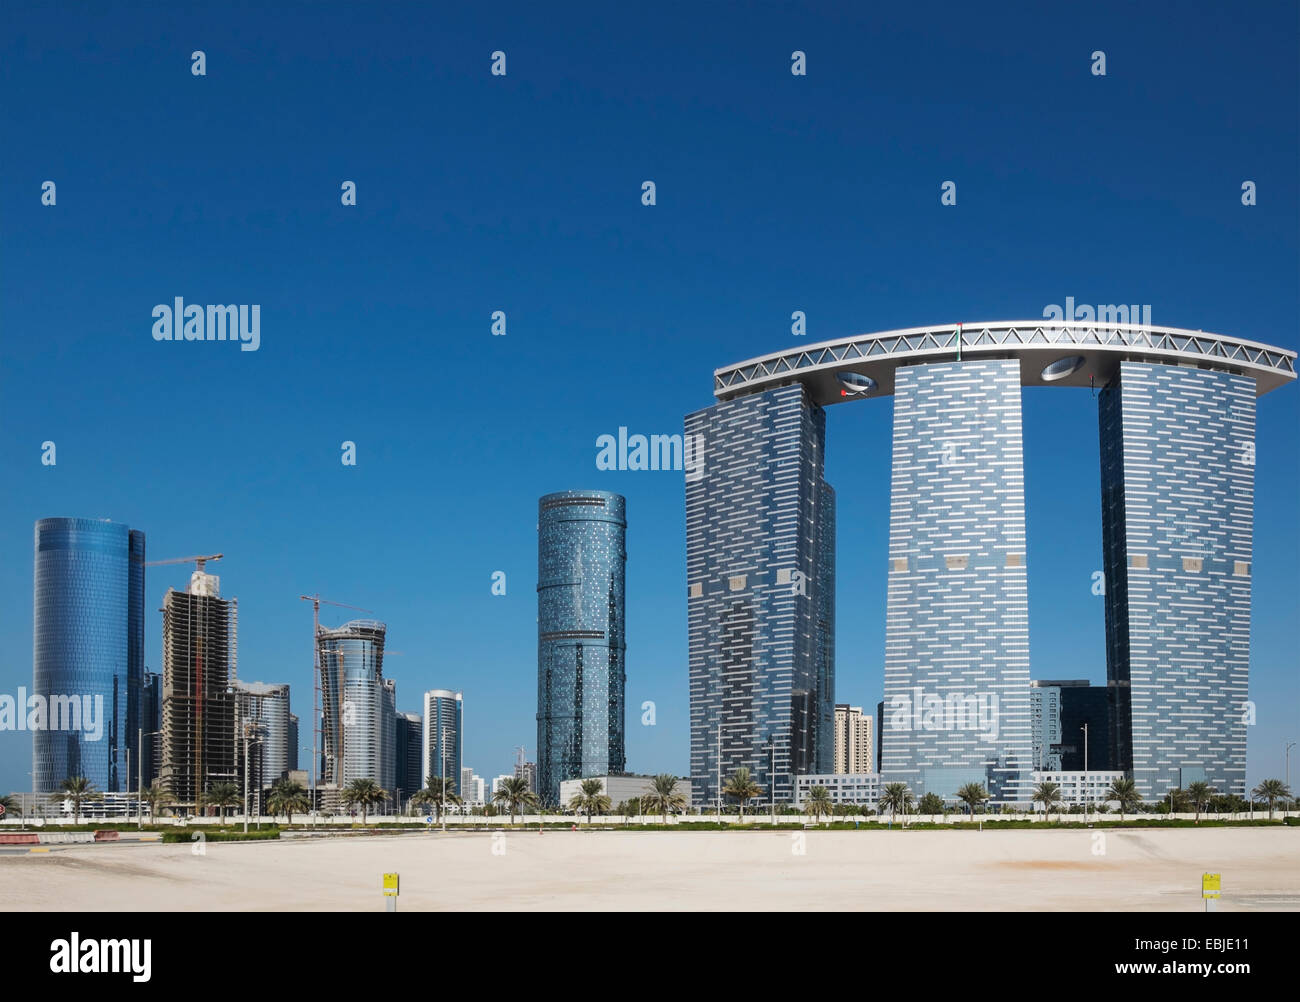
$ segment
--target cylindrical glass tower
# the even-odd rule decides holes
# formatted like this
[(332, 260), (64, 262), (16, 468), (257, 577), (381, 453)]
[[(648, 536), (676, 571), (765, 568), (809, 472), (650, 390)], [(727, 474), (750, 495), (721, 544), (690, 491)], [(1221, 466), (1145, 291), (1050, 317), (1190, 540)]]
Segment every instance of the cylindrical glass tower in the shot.
[(383, 688), (383, 658), (386, 624), (369, 620), (355, 620), (335, 629), (322, 628), (318, 637), (321, 675), (323, 755), (322, 785), (344, 786), (356, 779), (370, 779), (391, 792), (391, 776), (385, 774), (384, 764), (385, 702)]
[(423, 698), (422, 783), (445, 777), (458, 795), (465, 797), (465, 791), (461, 790), (463, 719), (463, 693), (440, 689), (426, 691)]
[(33, 694), (45, 708), (42, 724), (33, 730), (33, 792), (56, 792), (65, 778), (86, 777), (99, 792), (119, 792), (133, 784), (127, 777), (126, 749), (136, 749), (143, 670), (144, 533), (104, 519), (46, 518), (35, 525)]
[(544, 803), (557, 804), (561, 780), (625, 772), (624, 716), (625, 710), (625, 498), (605, 491), (568, 491), (545, 495), (539, 500), (538, 641), (538, 792)]

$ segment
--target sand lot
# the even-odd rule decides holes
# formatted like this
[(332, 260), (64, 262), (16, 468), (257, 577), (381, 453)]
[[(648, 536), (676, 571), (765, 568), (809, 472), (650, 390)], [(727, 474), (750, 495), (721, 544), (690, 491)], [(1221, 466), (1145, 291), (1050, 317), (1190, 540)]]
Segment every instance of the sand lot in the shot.
[[(75, 846), (44, 854), (0, 856), (0, 910), (317, 910), (384, 911), (380, 874), (397, 870), (401, 876), (400, 910), (928, 910), (1201, 910), (1200, 878), (1203, 871), (1222, 872), (1222, 911), (1300, 910), (1300, 829), (1167, 830), (788, 832), (459, 832), (269, 843), (212, 843), (198, 856), (189, 845), (131, 844)], [(1104, 854), (1094, 853), (1098, 835), (1104, 836)]]

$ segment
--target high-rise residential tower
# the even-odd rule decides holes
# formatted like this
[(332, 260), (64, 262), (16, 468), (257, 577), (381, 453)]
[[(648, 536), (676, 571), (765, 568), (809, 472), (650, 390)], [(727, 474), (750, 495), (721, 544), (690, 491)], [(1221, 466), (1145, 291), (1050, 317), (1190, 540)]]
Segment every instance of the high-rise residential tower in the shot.
[(396, 750), (395, 781), (397, 789), (401, 792), (402, 803), (406, 802), (423, 788), (425, 776), (422, 772), (423, 760), (423, 718), (421, 714), (405, 712), (397, 712), (395, 722), (395, 742)]
[(766, 796), (793, 803), (796, 775), (833, 771), (835, 495), (823, 477), (825, 414), (798, 383), (715, 404), (686, 418), (685, 431), (697, 454), (697, 476), (686, 477), (686, 508), (692, 792), (697, 807), (715, 803), (720, 783), (741, 766), (747, 768)]
[(370, 779), (392, 795), (395, 776), (395, 722), (390, 716), (395, 698), (383, 675), (383, 665), (386, 624), (371, 620), (353, 620), (337, 628), (321, 628), (317, 636), (318, 655), (321, 672), (322, 734), (322, 768), (317, 785), (343, 788), (356, 779)]
[(539, 501), (538, 634), (538, 793), (544, 803), (557, 803), (561, 780), (625, 770), (625, 593), (626, 533), (625, 498), (605, 491), (564, 491), (543, 496)]
[(874, 772), (873, 717), (869, 714), (864, 714), (862, 708), (838, 703), (834, 708), (834, 774), (861, 774)]
[(75, 518), (45, 518), (35, 524), (33, 692), (49, 709), (45, 723), (33, 730), (33, 791), (55, 792), (66, 778), (85, 777), (101, 792), (118, 792), (135, 786), (135, 777), (126, 777), (127, 748), (136, 749), (144, 671), (144, 533), (111, 521)]
[(1112, 713), (1111, 752), (1116, 768), (1130, 772), (1143, 796), (1151, 800), (1201, 779), (1223, 793), (1245, 796), (1255, 448), (1256, 380), (1251, 375), (1126, 359), (1100, 395), (1102, 505), (1108, 671)]
[(425, 783), (430, 778), (446, 780), (451, 790), (461, 796), (460, 786), (463, 746), (463, 697), (461, 692), (435, 688), (426, 692), (423, 699), (423, 721), (422, 770)]
[(169, 589), (163, 602), (163, 689), (160, 781), (176, 805), (193, 809), (199, 804), (199, 798), (217, 784), (237, 782), (235, 701), (232, 687), (237, 646), (237, 609), (235, 601), (220, 598), (219, 577), (195, 570), (185, 593)]

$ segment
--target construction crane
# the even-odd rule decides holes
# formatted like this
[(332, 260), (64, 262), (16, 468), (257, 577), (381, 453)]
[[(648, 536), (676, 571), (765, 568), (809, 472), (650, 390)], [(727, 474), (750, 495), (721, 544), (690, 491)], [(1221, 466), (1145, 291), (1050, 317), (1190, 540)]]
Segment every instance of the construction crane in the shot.
[(206, 562), (223, 559), (223, 554), (219, 554), (191, 556), (146, 562), (144, 566), (149, 567), (180, 564), (194, 562), (198, 572), (204, 572)]
[[(321, 735), (321, 668), (319, 644), (320, 625), (319, 618), (319, 611), (321, 603), (371, 614), (371, 610), (321, 598), (318, 593), (313, 595), (300, 595), (299, 599), (313, 603), (313, 658), (314, 698), (312, 760), (312, 774), (315, 775), (318, 758), (318, 746)], [(335, 763), (340, 762), (342, 734), (336, 728), (334, 747)], [(312, 811), (316, 810), (314, 788), (312, 794)], [(337, 785), (340, 777), (335, 775), (331, 777)], [(342, 687), (340, 683), (339, 698), (342, 699)]]

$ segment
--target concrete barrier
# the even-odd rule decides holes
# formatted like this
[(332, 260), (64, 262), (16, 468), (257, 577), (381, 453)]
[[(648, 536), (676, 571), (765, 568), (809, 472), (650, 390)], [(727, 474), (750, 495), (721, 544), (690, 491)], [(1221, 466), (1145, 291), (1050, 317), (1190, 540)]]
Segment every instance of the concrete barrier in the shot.
[(0, 833), (0, 845), (33, 844), (38, 844), (39, 840), (37, 833)]

